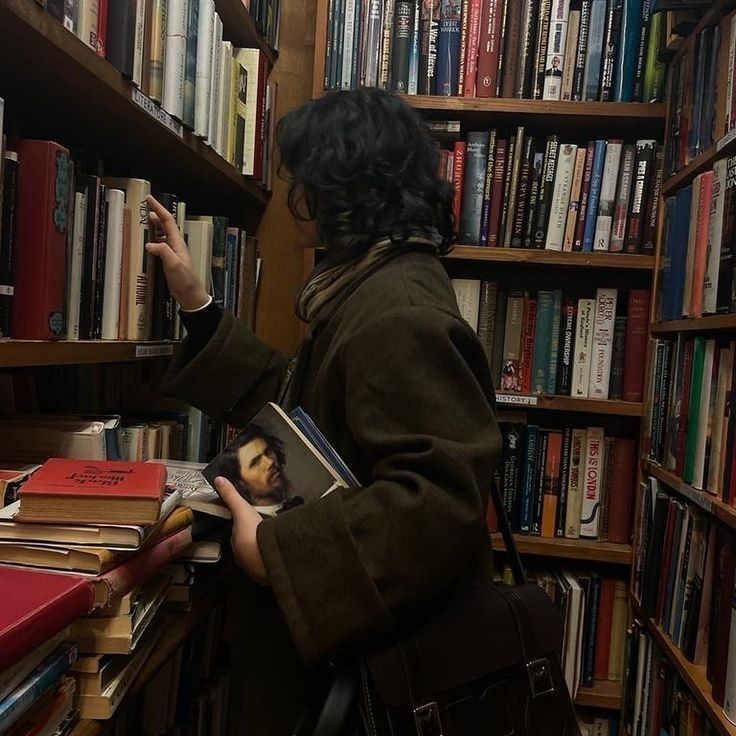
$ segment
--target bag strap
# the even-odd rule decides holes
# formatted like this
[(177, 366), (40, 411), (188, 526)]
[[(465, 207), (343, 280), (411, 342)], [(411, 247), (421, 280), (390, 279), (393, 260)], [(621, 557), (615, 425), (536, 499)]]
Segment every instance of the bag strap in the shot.
[(494, 478), (491, 484), (490, 496), (490, 500), (494, 505), (504, 543), (505, 548), (509, 556), (509, 562), (512, 572), (514, 580), (517, 585), (522, 585), (527, 583), (527, 579), (518, 551), (516, 547), (508, 518), (499, 491), (497, 478)]

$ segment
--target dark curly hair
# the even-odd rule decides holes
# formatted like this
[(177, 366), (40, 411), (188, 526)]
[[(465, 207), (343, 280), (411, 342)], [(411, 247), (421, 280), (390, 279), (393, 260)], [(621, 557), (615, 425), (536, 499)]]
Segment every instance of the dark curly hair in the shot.
[(380, 238), (390, 237), (400, 244), (411, 233), (430, 235), (439, 234), (441, 253), (448, 252), (454, 240), (451, 185), (438, 174), (439, 153), (438, 146), (420, 116), (398, 96), (376, 88), (362, 88), (352, 91), (331, 92), (290, 112), (278, 122), (277, 136), (281, 160), (280, 173), (291, 182), (288, 195), (288, 206), (293, 216), (303, 221), (316, 221), (319, 233), (331, 257), (339, 260), (359, 256)]
[(241, 476), (240, 462), (238, 456), (238, 450), (255, 439), (260, 438), (269, 446), (274, 453), (281, 468), (286, 465), (286, 458), (284, 444), (278, 437), (267, 434), (263, 428), (256, 424), (250, 424), (222, 453), (219, 459), (218, 475), (222, 475), (232, 482), (242, 497), (243, 497), (252, 505), (255, 501), (247, 485)]

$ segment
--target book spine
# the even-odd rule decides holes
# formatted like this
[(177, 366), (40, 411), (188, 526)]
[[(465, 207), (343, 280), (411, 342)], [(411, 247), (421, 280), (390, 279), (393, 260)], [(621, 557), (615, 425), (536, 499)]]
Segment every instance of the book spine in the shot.
[(524, 140), (524, 150), (521, 159), (521, 169), (518, 184), (516, 201), (514, 207), (513, 227), (510, 246), (514, 248), (522, 247), (524, 239), (525, 228), (530, 194), (530, 180), (532, 173), (532, 169), (534, 153), (534, 140), (531, 136)]
[[(206, 137), (209, 125), (211, 89), (210, 80), (212, 72), (211, 63), (211, 51), (214, 35), (214, 5), (212, 0), (201, 0), (198, 20), (195, 89), (195, 134), (200, 137)], [(163, 46), (160, 46), (159, 36), (162, 28), (161, 21), (156, 14), (159, 4), (156, 3), (154, 12), (151, 75), (149, 86), (151, 99), (155, 99), (155, 89), (159, 90), (158, 94), (160, 98), (163, 82)], [(157, 58), (155, 49), (161, 49)], [(160, 65), (156, 60), (160, 58)], [(157, 3), (161, 0), (153, 0)]]
[(466, 149), (466, 141), (457, 141), (454, 146), (453, 157), (453, 177), (452, 181), (454, 189), (453, 210), (455, 226), (456, 230), (459, 230), (461, 219), (462, 205), (463, 183), (465, 167)]
[(727, 158), (726, 169), (723, 210), (723, 225), (716, 296), (716, 313), (728, 313), (732, 311), (732, 296), (736, 283), (734, 276), (734, 240), (736, 236), (736, 156)]
[(593, 334), (595, 314), (595, 299), (579, 299), (578, 307), (573, 365), (573, 372), (570, 395), (577, 397), (588, 397), (591, 365), (591, 354), (593, 346)]
[(588, 213), (588, 208), (590, 189), (591, 185), (596, 147), (595, 142), (590, 142), (587, 147), (583, 175), (580, 198), (577, 215), (572, 248), (573, 252), (581, 252), (583, 249), (583, 241)]
[(578, 44), (580, 25), (580, 18), (581, 14), (580, 10), (573, 10), (569, 10), (568, 27), (565, 52), (563, 63), (563, 73), (561, 87), (561, 99), (565, 101), (572, 101), (573, 89), (573, 83)]
[(694, 246), (691, 250), (693, 258), (691, 283), (689, 303), (682, 306), (687, 309), (687, 317), (700, 318), (703, 314), (703, 291), (708, 255), (707, 251), (708, 243), (709, 220), (711, 207), (713, 172), (708, 170), (699, 176), (700, 190), (697, 204), (695, 237)]
[(458, 95), (462, 95), (464, 90), (465, 68), (467, 50), (470, 10), (470, 4), (471, 0), (461, 0), (461, 15), (460, 38), (457, 89), (453, 94)]
[[(17, 231), (17, 216), (19, 161), (17, 153), (13, 151), (4, 151), (4, 166), (1, 173), (3, 185), (0, 191), (2, 195), (0, 229), (0, 337), (9, 337), (10, 329), (15, 280), (14, 268)], [(70, 270), (70, 278), (75, 279), (75, 272)], [(3, 108), (0, 104), (0, 116)]]
[(535, 58), (532, 93), (531, 95), (533, 99), (542, 99), (544, 88), (547, 51), (549, 40), (550, 16), (552, 4), (552, 0), (540, 0), (536, 28)]
[(108, 215), (106, 233), (107, 243), (104, 276), (104, 299), (102, 307), (102, 316), (101, 335), (102, 339), (117, 340), (120, 305), (120, 290), (122, 274), (123, 224), (125, 195), (121, 190), (107, 189), (106, 198), (108, 206)]
[(545, 155), (544, 172), (540, 188), (539, 200), (537, 206), (534, 240), (534, 247), (539, 248), (544, 248), (547, 226), (551, 206), (552, 192), (556, 173), (559, 145), (557, 136), (550, 136), (547, 140), (547, 145)]
[(483, 346), (490, 363), (493, 344), (497, 327), (496, 322), (496, 304), (498, 297), (498, 287), (497, 283), (483, 280), (481, 283), (480, 298), (480, 302), (478, 310), (478, 328), (477, 332), (479, 340)]
[(481, 223), (486, 172), (488, 162), (489, 134), (486, 130), (481, 132), (469, 132), (467, 136), (461, 213), (459, 229), (459, 238), (460, 242), (471, 245), (478, 245), (482, 244), (481, 235)]
[(604, 460), (604, 432), (602, 428), (590, 427), (587, 430), (587, 438), (585, 454), (585, 466), (581, 510), (580, 537), (597, 539), (600, 514), (601, 477)]
[(562, 311), (562, 294), (561, 290), (554, 290), (553, 295), (552, 330), (551, 336), (549, 360), (546, 375), (546, 384), (545, 393), (552, 395), (555, 393), (557, 384), (558, 361), (560, 340), (561, 313)]
[(617, 293), (616, 289), (598, 288), (596, 295), (596, 299), (590, 383), (588, 394), (589, 398), (608, 399), (609, 392), (614, 325), (616, 311)]
[(582, 147), (577, 149), (571, 189), (563, 245), (563, 251), (568, 252), (573, 251), (573, 246), (578, 213), (582, 191), (584, 171), (587, 151)]
[(545, 459), (544, 480), (542, 491), (542, 510), (540, 535), (545, 538), (555, 538), (555, 533), (560, 491), (559, 487), (562, 446), (562, 432), (549, 432), (547, 443), (547, 450)]
[[(425, 95), (436, 95), (437, 40), (439, 31), (440, 5), (440, 0), (423, 0), (421, 7), (421, 43), (418, 94)], [(377, 66), (379, 37), (378, 32), (380, 22), (371, 20), (371, 26), (369, 26), (369, 60), (366, 65), (369, 70)], [(366, 86), (375, 86), (377, 81), (375, 72), (366, 78)], [(371, 41), (373, 35), (372, 30), (374, 26), (376, 39), (375, 46), (375, 55), (373, 49), (374, 45)], [(374, 54), (377, 60), (373, 61)]]
[[(137, 0), (135, 7), (135, 13), (133, 21), (133, 52), (132, 83), (140, 89), (142, 85), (143, 58), (144, 48), (144, 39), (146, 12), (146, 0)], [(113, 27), (108, 21), (108, 29)]]
[(480, 46), (481, 19), (482, 7), (482, 0), (470, 0), (469, 15), (468, 21), (466, 59), (463, 83), (463, 95), (466, 97), (476, 97), (476, 87), (478, 68), (478, 58)]
[(567, 496), (567, 508), (565, 518), (565, 530), (564, 537), (569, 538), (579, 538), (581, 517), (583, 490), (583, 477), (585, 462), (585, 453), (587, 445), (587, 433), (585, 429), (573, 429), (570, 456), (570, 466)]
[(623, 316), (616, 316), (614, 324), (614, 329), (612, 353), (611, 366), (611, 375), (609, 391), (609, 398), (613, 400), (622, 400), (625, 362), (625, 352), (627, 317)]
[(609, 251), (610, 239), (613, 222), (617, 184), (623, 141), (607, 141), (600, 192), (598, 211), (593, 239), (593, 251)]
[(573, 369), (573, 352), (577, 306), (575, 299), (565, 298), (562, 307), (562, 317), (560, 333), (560, 341), (556, 393), (562, 395), (570, 395)]
[(584, 97), (585, 64), (586, 60), (591, 17), (591, 8), (593, 0), (583, 0), (581, 8), (579, 27), (577, 51), (572, 84), (572, 100), (577, 101), (582, 101)]
[(534, 46), (537, 4), (536, 0), (522, 0), (523, 7), (521, 19), (520, 38), (515, 87), (513, 96), (519, 99), (529, 98), (531, 93), (534, 57)]
[(437, 51), (437, 95), (452, 96), (458, 93), (461, 22), (461, 4), (450, 0), (442, 0)]
[(479, 98), (495, 97), (499, 79), (499, 71), (500, 53), (502, 41), (501, 32), (501, 25), (503, 18), (503, 0), (484, 0), (481, 19), (481, 33), (479, 43), (479, 49), (476, 94)]
[(522, 14), (522, 2), (504, 2), (504, 16), (502, 26), (502, 54), (500, 70), (500, 96), (504, 98), (511, 98), (515, 97), (517, 64), (508, 62), (510, 60), (517, 60), (519, 55)]
[[(166, 13), (167, 9), (165, 0), (153, 0), (153, 19), (150, 50), (151, 60), (150, 66), (149, 95), (152, 100), (161, 103), (163, 98), (164, 71), (167, 19)], [(207, 80), (211, 72), (203, 68), (202, 72), (207, 74)], [(198, 37), (203, 38), (201, 34), (203, 29), (200, 27)], [(205, 39), (209, 36), (205, 29)], [(205, 52), (209, 57), (209, 49)]]
[(503, 195), (501, 199), (501, 211), (499, 224), (498, 243), (500, 247), (506, 247), (506, 231), (509, 226), (508, 222), (509, 204), (510, 203), (513, 172), (517, 142), (516, 137), (512, 136), (509, 141), (507, 156), (508, 164), (503, 182)]
[(562, 96), (563, 77), (565, 73), (566, 45), (569, 21), (570, 4), (568, 0), (554, 0), (551, 13), (544, 77), (543, 100), (560, 100)]
[(520, 381), (520, 392), (524, 394), (531, 394), (531, 386), (533, 366), (532, 367), (535, 339), (535, 333), (537, 314), (537, 299), (526, 298), (525, 300), (520, 367), (521, 376)]
[(571, 460), (573, 431), (572, 427), (567, 426), (563, 429), (561, 453), (561, 460), (559, 478), (559, 499), (555, 522), (554, 537), (564, 537), (565, 531), (565, 522), (567, 513), (568, 501), (568, 489), (570, 478), (570, 470)]
[(540, 290), (538, 294), (537, 311), (537, 321), (535, 333), (535, 340), (533, 358), (531, 389), (533, 394), (543, 394), (547, 392), (548, 376), (552, 345), (552, 335), (554, 319), (554, 292)]
[(711, 206), (708, 233), (707, 264), (703, 288), (703, 314), (712, 314), (716, 313), (716, 288), (718, 280), (718, 271), (720, 260), (723, 226), (724, 202), (725, 198), (724, 193), (726, 181), (726, 160), (722, 159), (714, 163)]
[(624, 544), (630, 543), (631, 529), (631, 513), (636, 479), (635, 475), (637, 447), (634, 440), (622, 438), (615, 438), (612, 479), (612, 488), (610, 502), (608, 532), (607, 538), (609, 542)]
[(636, 166), (627, 223), (626, 236), (624, 246), (625, 252), (634, 254), (641, 252), (645, 215), (644, 210), (648, 197), (648, 186), (651, 173), (656, 145), (656, 141), (650, 140), (639, 140), (637, 144)]
[(563, 250), (565, 231), (577, 151), (577, 146), (570, 144), (562, 144), (559, 148), (559, 153), (557, 167), (548, 220), (545, 244), (545, 249), (559, 251)]
[(635, 145), (626, 143), (623, 147), (618, 181), (615, 200), (613, 219), (609, 248), (609, 252), (623, 252), (624, 244), (630, 195), (634, 169), (635, 157)]
[(524, 297), (518, 295), (508, 296), (504, 336), (503, 359), (500, 380), (500, 392), (516, 393), (520, 392), (522, 336), (524, 328)]
[(641, 33), (643, 0), (623, 0), (621, 27), (621, 42), (614, 75), (614, 91), (613, 100), (620, 102), (630, 102), (635, 100), (634, 93), (634, 79), (636, 71), (638, 50)]
[(408, 89), (409, 67), (409, 50), (411, 33), (413, 25), (413, 3), (409, 0), (398, 0), (396, 3), (393, 44), (392, 51), (392, 69), (391, 74), (393, 91), (407, 93)]
[[(378, 86), (382, 89), (389, 89), (390, 81), (392, 49), (392, 45), (394, 34), (394, 25), (396, 6), (395, 0), (385, 0), (384, 11), (382, 22), (380, 61), (378, 77)], [(441, 29), (441, 21), (437, 28)]]
[(608, 7), (605, 26), (605, 32), (603, 48), (599, 100), (604, 101), (612, 101), (614, 93), (614, 75), (616, 59), (618, 54), (618, 49), (621, 39), (621, 23), (622, 7), (614, 3), (610, 3)]
[[(186, 61), (187, 4), (186, 0), (167, 0), (166, 19), (166, 44), (162, 100), (162, 107), (179, 121), (183, 118), (185, 59)], [(219, 73), (218, 69), (213, 73)]]
[(605, 140), (597, 140), (595, 143), (595, 154), (593, 163), (587, 207), (587, 212), (582, 247), (583, 252), (591, 252), (593, 248), (598, 209), (599, 204), (607, 144)]
[(508, 182), (508, 192), (507, 201), (505, 202), (506, 212), (503, 243), (504, 247), (511, 247), (517, 210), (516, 206), (519, 189), (519, 184), (521, 176), (522, 160), (524, 159), (525, 145), (524, 128), (519, 127), (516, 134), (513, 155), (510, 159), (511, 165), (511, 176)]
[[(343, 31), (338, 47), (339, 53), (340, 89), (349, 90), (353, 88), (352, 69), (352, 52), (356, 36), (356, 10), (359, 0), (344, 0), (344, 13), (341, 26)], [(399, 0), (397, 0), (396, 7), (397, 18), (394, 28), (394, 44), (401, 25), (403, 32), (407, 32), (405, 28), (406, 22), (399, 21)], [(408, 41), (407, 43), (406, 58), (408, 63)], [(410, 0), (404, 0), (408, 4), (411, 8)]]
[(533, 495), (536, 481), (536, 470), (540, 432), (538, 427), (534, 425), (527, 425), (527, 439), (525, 451), (522, 489), (519, 506), (519, 531), (523, 534), (531, 533)]
[(595, 101), (599, 99), (599, 95), (606, 16), (607, 0), (593, 0), (590, 15), (590, 24), (586, 54), (585, 69), (583, 84), (584, 101)]
[(551, 432), (547, 430), (540, 430), (539, 434), (536, 463), (535, 464), (535, 474), (532, 501), (532, 512), (530, 533), (535, 536), (541, 536), (541, 530), (543, 507), (543, 500), (544, 480), (549, 443), (549, 437)]
[(182, 122), (193, 131), (195, 125), (196, 77), (196, 70), (198, 43), (199, 11), (200, 4), (199, 0), (189, 0), (188, 5), (184, 82), (183, 111)]
[(642, 254), (651, 256), (655, 254), (660, 196), (663, 179), (664, 149), (662, 145), (657, 145), (655, 154), (653, 168), (651, 172), (652, 178), (649, 184), (647, 204), (645, 212), (646, 216), (642, 239)]
[(484, 175), (483, 200), (481, 214), (479, 245), (488, 245), (488, 240), (490, 221), (491, 200), (493, 188), (493, 178), (495, 167), (495, 163), (497, 140), (497, 134), (495, 130), (491, 130), (489, 133), (486, 167)]
[(502, 204), (508, 143), (507, 139), (499, 139), (497, 144), (493, 174), (493, 180), (491, 193), (488, 236), (487, 245), (491, 247), (497, 247), (499, 244), (499, 236), (502, 208)]
[(537, 212), (544, 168), (544, 152), (536, 151), (534, 154), (531, 167), (531, 186), (529, 195), (528, 208), (524, 231), (523, 248), (532, 248), (535, 229)]

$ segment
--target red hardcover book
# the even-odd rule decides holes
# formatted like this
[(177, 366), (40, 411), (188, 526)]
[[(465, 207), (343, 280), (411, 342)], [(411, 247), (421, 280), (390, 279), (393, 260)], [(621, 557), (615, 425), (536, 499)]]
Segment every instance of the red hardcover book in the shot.
[(503, 0), (483, 0), (482, 6), (476, 86), (476, 97), (485, 98), (495, 97), (497, 88), (500, 57), (500, 50), (502, 41), (501, 34), (503, 19)]
[(476, 97), (476, 84), (478, 65), (478, 58), (480, 38), (480, 30), (482, 6), (483, 0), (470, 0), (467, 34), (467, 43), (465, 72), (463, 84), (463, 95), (466, 97)]
[(11, 336), (18, 339), (60, 339), (64, 333), (64, 304), (66, 277), (67, 240), (71, 224), (73, 180), (73, 169), (68, 150), (54, 142), (30, 140), (22, 140), (17, 149), (20, 162), (18, 181), (17, 221), (15, 256), (15, 282), (13, 302)]
[(454, 225), (456, 233), (458, 232), (462, 205), (462, 195), (464, 174), (466, 153), (466, 142), (462, 141), (458, 141), (454, 143), (453, 166), (453, 179), (452, 181), (454, 189), (453, 205)]
[(468, 45), (469, 24), (470, 16), (470, 6), (471, 0), (461, 0), (462, 9), (461, 16), (461, 32), (459, 58), (459, 66), (457, 95), (462, 96), (464, 88), (465, 73), (466, 65), (466, 57)]
[(586, 155), (581, 189), (577, 215), (577, 219), (572, 248), (573, 253), (582, 251), (585, 227), (592, 174), (595, 150), (595, 146), (594, 142), (589, 142), (586, 149)]
[(630, 540), (632, 510), (633, 506), (633, 494), (636, 481), (636, 443), (633, 439), (615, 438), (613, 442), (613, 466), (611, 491), (609, 501), (607, 541), (615, 543), (628, 544)]
[(531, 394), (531, 382), (536, 321), (537, 309), (537, 299), (525, 297), (525, 301), (523, 325), (522, 338), (522, 345), (520, 363), (520, 392), (523, 394)]
[(508, 139), (500, 139), (497, 141), (491, 194), (489, 224), (487, 245), (493, 247), (499, 247), (498, 240), (504, 193), (504, 180), (506, 168), (506, 161), (508, 146)]
[(689, 412), (694, 344), (694, 340), (688, 340), (685, 344), (684, 351), (683, 368), (681, 390), (682, 395), (675, 442), (674, 455), (676, 460), (675, 469), (675, 473), (678, 477), (682, 477), (684, 467), (686, 440), (686, 434)]
[(97, 53), (100, 57), (105, 58), (106, 54), (107, 26), (108, 16), (108, 0), (99, 0), (98, 9), (97, 42)]
[(631, 289), (629, 293), (624, 354), (623, 400), (633, 402), (642, 402), (643, 394), (650, 307), (650, 292), (646, 290)]
[(0, 672), (9, 667), (60, 631), (74, 620), (90, 612), (94, 605), (94, 592), (90, 580), (75, 575), (57, 574), (36, 570), (6, 566), (0, 566), (0, 588), (3, 592), (3, 601), (0, 607)]
[(23, 485), (19, 492), (21, 505), (17, 520), (54, 523), (151, 524), (158, 522), (166, 480), (166, 468), (164, 464), (115, 461), (92, 461), (58, 458), (51, 458)]
[(709, 660), (709, 668), (712, 673), (712, 698), (718, 705), (723, 706), (725, 697), (725, 687), (727, 674), (728, 658), (731, 625), (732, 599), (734, 591), (734, 574), (736, 570), (736, 557), (733, 543), (729, 540), (722, 545), (722, 556), (720, 568), (720, 589), (717, 603), (715, 632), (711, 629), (711, 635), (715, 634), (714, 639), (716, 645), (712, 651), (713, 658), (712, 666)]
[(611, 643), (615, 589), (616, 580), (612, 578), (602, 578), (595, 641), (594, 674), (594, 680), (608, 680), (608, 675)]
[(542, 516), (541, 529), (541, 536), (545, 538), (554, 538), (557, 518), (557, 507), (559, 499), (559, 492), (562, 440), (562, 432), (549, 431), (544, 471)]

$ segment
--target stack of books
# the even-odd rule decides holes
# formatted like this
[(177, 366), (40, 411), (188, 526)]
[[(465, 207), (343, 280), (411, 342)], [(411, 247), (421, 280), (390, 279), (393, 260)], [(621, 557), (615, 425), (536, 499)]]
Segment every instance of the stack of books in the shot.
[[(545, 429), (533, 423), (500, 424), (504, 440), (502, 457), (498, 472), (498, 480), (506, 513), (514, 532), (546, 538), (590, 539), (625, 544), (631, 541), (631, 507), (635, 485), (636, 445), (634, 440), (608, 436), (602, 427), (572, 427)], [(491, 531), (497, 531), (497, 524), (491, 515)]]
[(605, 400), (614, 399), (636, 402), (642, 401), (650, 294), (647, 290), (630, 289), (626, 299), (619, 299), (618, 289), (598, 288), (594, 298), (565, 297), (561, 290), (541, 290), (536, 293), (506, 291), (498, 283), (473, 279), (452, 279), (461, 315), (477, 333), (489, 359), (494, 379), (501, 394), (535, 394), (558, 395)]
[(372, 0), (366, 4), (351, 0), (329, 0), (324, 75), (324, 89), (351, 89), (360, 86), (376, 86), (402, 93), (490, 98), (497, 97), (554, 100), (638, 102), (662, 101), (664, 93), (665, 69), (657, 57), (663, 42), (662, 14), (650, 16), (649, 1), (609, 3), (604, 0), (389, 0)]
[[(562, 142), (557, 134), (542, 138), (527, 134), (523, 126), (509, 137), (501, 137), (496, 130), (469, 132), (450, 149), (440, 151), (439, 174), (455, 185), (454, 207), (460, 244), (497, 247), (542, 249), (564, 252), (604, 252), (653, 255), (657, 229), (658, 202), (662, 178), (662, 148), (653, 140), (643, 139), (631, 144), (618, 139), (589, 141), (586, 146)], [(430, 129), (446, 138), (446, 130), (460, 130), (458, 121), (430, 122)]]
[[(153, 340), (181, 339), (182, 331), (175, 302), (168, 290), (160, 262), (145, 251), (146, 242), (154, 238), (149, 225), (146, 198), (153, 189), (145, 179), (105, 177), (81, 174), (82, 165), (73, 161), (68, 149), (52, 141), (22, 140), (5, 152), (5, 167), (0, 173), (0, 193), (3, 213), (0, 240), (1, 280), (6, 287), (0, 300), (0, 335), (21, 339), (56, 339)], [(254, 321), (258, 256), (255, 240), (220, 216), (186, 217), (186, 204), (172, 193), (157, 193), (164, 205), (173, 213), (188, 245), (195, 272), (220, 306)]]

